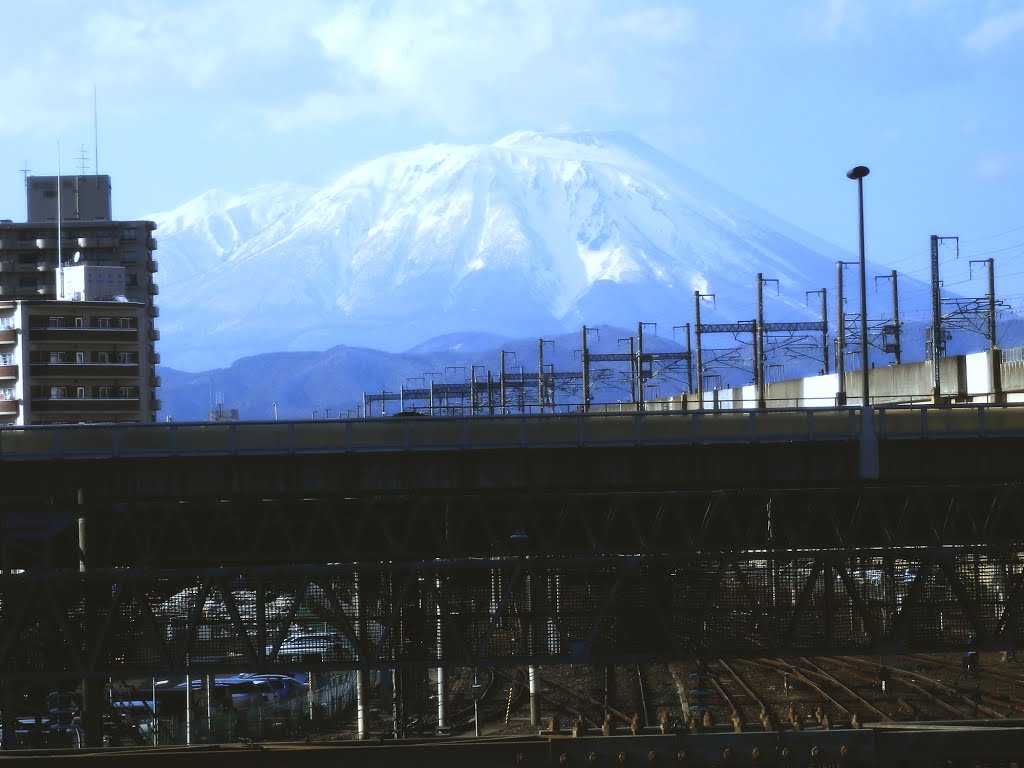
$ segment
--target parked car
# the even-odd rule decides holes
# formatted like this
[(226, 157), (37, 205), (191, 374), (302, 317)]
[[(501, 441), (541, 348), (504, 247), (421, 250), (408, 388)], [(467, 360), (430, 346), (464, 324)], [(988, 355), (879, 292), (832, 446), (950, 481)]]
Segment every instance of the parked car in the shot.
[(226, 688), (231, 700), (231, 707), (235, 710), (245, 710), (255, 707), (278, 702), (274, 688), (267, 681), (258, 679), (233, 677), (218, 681), (217, 685)]
[[(343, 659), (346, 645), (341, 635), (337, 633), (328, 633), (307, 633), (286, 637), (282, 643), (277, 655), (277, 660), (284, 663), (292, 664), (313, 663), (339, 661)], [(273, 646), (268, 646), (267, 651), (268, 655), (272, 654)]]
[(298, 693), (306, 690), (307, 686), (294, 678), (283, 674), (272, 674), (240, 673), (237, 678), (265, 682), (273, 692), (274, 701), (278, 703), (289, 700)]

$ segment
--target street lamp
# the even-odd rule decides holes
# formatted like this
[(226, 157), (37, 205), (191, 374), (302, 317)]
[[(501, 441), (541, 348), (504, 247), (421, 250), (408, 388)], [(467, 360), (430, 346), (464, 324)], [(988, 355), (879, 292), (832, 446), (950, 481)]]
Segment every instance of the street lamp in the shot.
[(157, 685), (166, 685), (169, 681), (165, 679), (157, 681), (155, 678), (152, 678), (152, 694), (151, 707), (150, 734), (153, 746), (158, 746), (158, 723), (157, 714), (156, 691)]
[(862, 379), (862, 392), (860, 450), (861, 475), (865, 478), (877, 478), (879, 473), (877, 449), (870, 404), (868, 347), (866, 287), (866, 271), (864, 225), (863, 180), (870, 172), (866, 166), (856, 166), (847, 172), (847, 178), (857, 181), (858, 189), (860, 311), (860, 336)]
[(866, 166), (857, 166), (847, 172), (847, 177), (852, 180), (856, 180), (858, 185), (859, 239), (859, 270), (860, 292), (860, 334), (862, 381), (862, 402), (865, 407), (870, 404), (869, 391), (868, 361), (866, 283), (863, 193), (863, 180), (870, 172)]

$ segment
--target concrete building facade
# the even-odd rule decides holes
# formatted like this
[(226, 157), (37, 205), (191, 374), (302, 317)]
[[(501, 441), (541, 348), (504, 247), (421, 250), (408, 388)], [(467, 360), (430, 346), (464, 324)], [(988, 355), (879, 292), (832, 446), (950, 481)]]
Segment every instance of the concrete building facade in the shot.
[(0, 301), (0, 425), (17, 425), (108, 422), (153, 422), (160, 404), (149, 395), (160, 385), (149, 358), (152, 345), (147, 338), (146, 309), (142, 303), (121, 301)]
[(0, 424), (31, 424), (124, 421), (154, 421), (159, 410), (156, 343), (159, 338), (155, 252), (154, 221), (112, 221), (109, 176), (37, 177), (26, 178), (28, 222), (0, 221)]

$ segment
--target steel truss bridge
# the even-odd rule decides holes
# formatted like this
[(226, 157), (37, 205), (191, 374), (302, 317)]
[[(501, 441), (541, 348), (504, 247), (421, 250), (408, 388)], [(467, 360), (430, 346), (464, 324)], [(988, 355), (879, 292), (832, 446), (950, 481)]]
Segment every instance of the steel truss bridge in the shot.
[(344, 640), (337, 656), (303, 663), (313, 669), (600, 663), (733, 655), (838, 654), (963, 649), (970, 638), (977, 648), (1018, 648), (1024, 635), (1024, 406), (879, 407), (872, 415), (880, 475), (864, 480), (859, 469), (861, 415), (857, 409), (611, 414), (14, 428), (0, 430), (0, 463), (5, 491), (0, 504), (0, 675), (8, 682), (277, 669), (283, 637), (303, 627), (338, 633)]

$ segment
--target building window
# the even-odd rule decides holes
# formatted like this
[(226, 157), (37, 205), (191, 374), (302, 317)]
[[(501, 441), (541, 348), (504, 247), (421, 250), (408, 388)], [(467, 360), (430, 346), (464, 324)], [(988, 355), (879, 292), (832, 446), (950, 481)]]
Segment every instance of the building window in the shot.
[(138, 239), (138, 231), (134, 228), (123, 228), (121, 235), (121, 239), (127, 241), (134, 241)]
[(110, 354), (107, 352), (101, 352), (96, 353), (97, 358), (97, 362), (101, 363), (106, 364), (110, 362)]
[(2, 317), (0, 320), (0, 329), (5, 330), (9, 330), (14, 328), (14, 318), (10, 317)]
[(67, 388), (60, 386), (54, 386), (50, 388), (50, 399), (63, 399), (67, 397)]
[(15, 399), (14, 389), (10, 387), (0, 388), (0, 401), (11, 401)]
[(98, 320), (99, 328), (110, 328), (112, 324), (112, 319), (108, 317), (100, 317)]
[(132, 398), (132, 387), (121, 386), (123, 387), (118, 387), (118, 398)]
[(112, 394), (112, 388), (108, 386), (100, 386), (99, 389), (99, 398), (111, 398)]
[(137, 362), (136, 353), (126, 352), (118, 352), (117, 355), (117, 362), (121, 364), (131, 364)]
[(82, 386), (78, 386), (76, 394), (78, 399), (84, 399), (87, 397), (86, 392), (86, 387)]
[(75, 360), (77, 364), (84, 364), (86, 361), (86, 355), (83, 351), (79, 351), (75, 353)]
[(85, 327), (85, 322), (83, 317), (75, 317), (74, 322), (74, 327), (80, 329)]
[(54, 328), (64, 328), (64, 317), (59, 317), (51, 316), (49, 319), (49, 327)]
[(61, 364), (65, 362), (65, 352), (51, 352), (49, 358), (49, 362), (52, 364)]
[(138, 284), (138, 275), (134, 273), (126, 273), (125, 278), (127, 287), (136, 287)]
[(123, 329), (131, 329), (135, 328), (135, 319), (130, 317), (122, 317), (118, 319), (119, 321), (119, 327)]
[(4, 366), (8, 366), (15, 365), (15, 359), (13, 353), (0, 353), (0, 365)]

